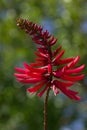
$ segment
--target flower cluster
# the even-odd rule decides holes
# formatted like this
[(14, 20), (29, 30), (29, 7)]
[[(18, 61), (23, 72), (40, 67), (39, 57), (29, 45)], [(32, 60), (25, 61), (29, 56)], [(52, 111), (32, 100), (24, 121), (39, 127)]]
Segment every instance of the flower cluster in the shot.
[(65, 51), (60, 49), (63, 47), (59, 46), (55, 51), (52, 51), (52, 47), (55, 43), (56, 45), (57, 39), (52, 35), (50, 35), (48, 31), (43, 31), (43, 28), (32, 22), (28, 20), (20, 19), (18, 19), (17, 24), (20, 28), (24, 30), (27, 34), (31, 36), (32, 40), (37, 44), (40, 46), (37, 46), (37, 50), (34, 54), (38, 57), (35, 59), (35, 62), (30, 64), (24, 63), (24, 68), (21, 68), (15, 67), (15, 70), (18, 72), (13, 74), (16, 76), (17, 81), (18, 81), (24, 84), (34, 84), (34, 86), (27, 89), (27, 91), (33, 93), (38, 91), (39, 90), (38, 96), (42, 96), (46, 90), (50, 87), (53, 91), (55, 95), (59, 93), (59, 91), (61, 91), (67, 96), (72, 99), (76, 100), (80, 100), (80, 97), (76, 95), (79, 93), (68, 88), (70, 87), (78, 81), (83, 79), (84, 78), (84, 74), (80, 74), (80, 72), (84, 69), (85, 65), (81, 65), (80, 67), (76, 67), (76, 65), (80, 59), (80, 56), (78, 56), (74, 58), (62, 58), (63, 55)]

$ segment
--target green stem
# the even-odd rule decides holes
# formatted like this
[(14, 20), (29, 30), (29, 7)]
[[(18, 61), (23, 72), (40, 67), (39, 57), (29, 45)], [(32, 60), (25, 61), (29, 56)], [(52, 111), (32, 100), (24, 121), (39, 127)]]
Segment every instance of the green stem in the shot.
[(44, 130), (47, 130), (47, 110), (48, 100), (50, 88), (50, 86), (47, 91), (46, 96), (44, 102)]

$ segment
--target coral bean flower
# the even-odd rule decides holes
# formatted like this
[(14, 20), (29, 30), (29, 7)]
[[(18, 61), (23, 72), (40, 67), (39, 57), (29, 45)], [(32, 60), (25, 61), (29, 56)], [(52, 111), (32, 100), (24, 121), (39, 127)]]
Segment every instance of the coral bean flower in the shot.
[(62, 57), (65, 52), (65, 51), (60, 49), (63, 47), (59, 46), (55, 51), (52, 51), (52, 47), (55, 43), (56, 45), (57, 39), (52, 35), (50, 35), (48, 31), (43, 31), (43, 28), (28, 20), (20, 19), (18, 19), (17, 24), (20, 28), (24, 30), (27, 34), (31, 36), (32, 40), (37, 44), (40, 46), (37, 46), (37, 50), (34, 54), (38, 57), (35, 59), (35, 62), (30, 64), (24, 63), (24, 68), (21, 68), (15, 67), (15, 69), (17, 72), (13, 74), (16, 76), (17, 81), (18, 81), (24, 84), (33, 84), (33, 87), (27, 88), (27, 91), (31, 93), (37, 92), (39, 90), (38, 94), (36, 95), (41, 96), (42, 96), (46, 90), (50, 87), (53, 91), (56, 96), (60, 91), (62, 92), (71, 99), (78, 100), (80, 100), (80, 98), (81, 97), (77, 96), (78, 92), (71, 90), (70, 87), (76, 83), (78, 81), (83, 79), (84, 78), (84, 74), (79, 73), (84, 69), (85, 65), (81, 65), (80, 67), (76, 67), (76, 65), (80, 59), (80, 56), (69, 58), (62, 58)]

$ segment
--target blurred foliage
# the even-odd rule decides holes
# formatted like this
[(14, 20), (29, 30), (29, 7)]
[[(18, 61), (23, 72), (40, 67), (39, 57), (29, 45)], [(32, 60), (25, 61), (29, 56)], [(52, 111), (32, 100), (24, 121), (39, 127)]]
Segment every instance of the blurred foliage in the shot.
[[(35, 129), (39, 130), (43, 129), (43, 105), (44, 95), (42, 98), (38, 98), (36, 95), (32, 96), (33, 95), (26, 94), (26, 88), (27, 86), (23, 86), (15, 81), (15, 79), (13, 75), (14, 71), (14, 66), (18, 66), (21, 67), (23, 62), (25, 61), (29, 63), (34, 61), (34, 53), (36, 46), (27, 35), (16, 26), (16, 19), (22, 17), (20, 18), (28, 19), (38, 24), (43, 25), (43, 29), (48, 29), (54, 36), (58, 38), (58, 44), (54, 46), (57, 47), (60, 43), (66, 51), (65, 57), (68, 57), (80, 55), (81, 57), (80, 64), (87, 63), (87, 1), (85, 0), (41, 0), (27, 0), (23, 1), (19, 0), (0, 0), (0, 130), (35, 130)], [(48, 115), (49, 130), (78, 130), (76, 129), (83, 130), (87, 130), (87, 75), (85, 78), (80, 84), (77, 84), (73, 87), (77, 89), (80, 93), (78, 94), (82, 96), (82, 100), (79, 102), (74, 102), (72, 101), (62, 94), (55, 97), (51, 91), (49, 99), (48, 110), (49, 117)], [(85, 75), (87, 71), (87, 66), (84, 71)]]

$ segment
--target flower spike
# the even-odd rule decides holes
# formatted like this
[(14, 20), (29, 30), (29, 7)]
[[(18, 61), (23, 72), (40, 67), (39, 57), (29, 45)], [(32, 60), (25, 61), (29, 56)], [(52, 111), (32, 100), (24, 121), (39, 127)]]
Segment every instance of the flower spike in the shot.
[[(41, 89), (41, 90), (37, 95), (41, 97), (44, 93), (50, 87), (53, 91), (56, 96), (59, 92), (59, 90), (62, 92), (71, 99), (76, 100), (80, 100), (80, 97), (76, 95), (79, 93), (69, 89), (69, 88), (78, 81), (83, 79), (84, 78), (84, 74), (81, 74), (81, 71), (84, 69), (85, 65), (81, 65), (80, 67), (75, 67), (79, 60), (80, 60), (80, 56), (77, 56), (75, 59), (74, 57), (68, 58), (62, 58), (62, 57), (65, 52), (65, 51), (60, 49), (63, 47), (59, 46), (55, 51), (52, 51), (52, 46), (57, 43), (57, 39), (46, 30), (44, 32), (42, 26), (38, 26), (38, 25), (28, 20), (22, 19), (18, 19), (17, 22), (17, 26), (18, 26), (27, 33), (36, 44), (40, 45), (35, 53), (35, 54), (37, 57), (34, 63), (32, 63), (29, 65), (26, 63), (22, 64), (24, 65), (24, 68), (21, 68), (15, 67), (16, 73), (14, 73), (14, 75), (18, 81), (24, 84), (36, 84), (32, 87), (27, 89), (28, 92), (32, 93), (36, 92)], [(55, 69), (53, 68), (58, 67)]]

